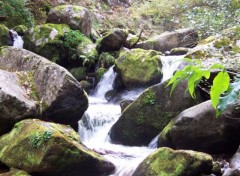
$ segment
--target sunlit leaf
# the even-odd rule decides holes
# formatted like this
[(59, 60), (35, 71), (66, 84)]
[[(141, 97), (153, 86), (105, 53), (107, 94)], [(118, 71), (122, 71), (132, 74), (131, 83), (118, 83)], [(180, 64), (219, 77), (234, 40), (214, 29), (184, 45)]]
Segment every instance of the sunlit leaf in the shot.
[(216, 109), (217, 105), (218, 105), (219, 99), (222, 93), (223, 93), (228, 90), (230, 81), (230, 78), (227, 72), (219, 72), (217, 76), (214, 79), (212, 87), (211, 85), (210, 95), (213, 107)]

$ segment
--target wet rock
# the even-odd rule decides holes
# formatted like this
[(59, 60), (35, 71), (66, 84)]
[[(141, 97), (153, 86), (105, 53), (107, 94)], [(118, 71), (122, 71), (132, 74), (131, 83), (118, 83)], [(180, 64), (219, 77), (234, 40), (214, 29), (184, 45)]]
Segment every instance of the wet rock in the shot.
[(147, 157), (137, 168), (133, 174), (133, 176), (161, 176), (165, 175), (182, 176), (195, 176), (205, 174), (211, 174), (212, 168), (212, 157), (209, 155), (204, 153), (192, 151), (190, 150), (173, 150), (169, 148), (159, 148), (159, 149)]
[(170, 93), (171, 87), (166, 87), (167, 82), (161, 83), (153, 86), (147, 89), (132, 103), (128, 107), (122, 114), (117, 122), (112, 126), (110, 136), (113, 141), (119, 142), (126, 145), (148, 145), (153, 138), (162, 131), (167, 124), (183, 110), (197, 104), (202, 101), (198, 98), (197, 100), (192, 99), (188, 92), (185, 91), (187, 87), (187, 82), (183, 81), (178, 85), (170, 97)]
[[(24, 118), (30, 117), (37, 117), (47, 119), (56, 122), (75, 126), (88, 106), (88, 100), (86, 95), (79, 84), (67, 70), (51, 62), (44, 58), (29, 51), (12, 47), (2, 47), (0, 50), (0, 69), (10, 71), (12, 72), (7, 74), (12, 78), (11, 80), (6, 78), (9, 85), (2, 81), (2, 96), (6, 96), (6, 101), (11, 103), (6, 105), (0, 104), (2, 107), (1, 125), (1, 129), (6, 127), (11, 128), (12, 124), (19, 121)], [(16, 88), (15, 92), (9, 87)], [(3, 120), (6, 123), (2, 123)]]
[(170, 51), (169, 55), (184, 55), (188, 53), (189, 49), (189, 48), (180, 47), (178, 48), (174, 48)]
[(126, 41), (128, 34), (128, 30), (118, 29), (119, 28), (108, 31), (104, 33), (102, 38), (100, 38), (97, 42), (97, 49), (99, 53), (103, 52), (114, 51), (118, 51), (123, 46)]
[(193, 47), (197, 45), (197, 41), (198, 37), (197, 31), (196, 31), (193, 29), (185, 28), (187, 29), (182, 29), (170, 32), (165, 32), (160, 35), (148, 40), (139, 43), (134, 47), (136, 48), (140, 48), (148, 50), (150, 49), (163, 52), (169, 51), (174, 48), (183, 47)]
[(237, 151), (231, 159), (229, 165), (230, 163), (229, 167), (231, 167), (225, 171), (223, 175), (224, 176), (239, 176), (240, 174), (240, 146)]
[(49, 23), (62, 24), (66, 24), (70, 26), (73, 30), (80, 30), (85, 36), (89, 37), (91, 32), (91, 17), (89, 12), (88, 9), (85, 8), (80, 6), (70, 5), (60, 5), (62, 6), (57, 6), (51, 9), (48, 15), (47, 22)]
[(190, 108), (182, 112), (166, 126), (162, 132), (161, 132), (158, 143), (159, 143), (159, 147), (165, 146), (177, 149), (188, 149), (200, 151), (210, 153), (232, 153), (236, 151), (239, 145), (240, 141), (237, 140), (240, 136), (239, 128), (240, 124), (239, 116), (240, 114), (239, 106), (240, 107), (239, 101), (232, 105), (228, 107), (226, 111), (217, 118), (215, 110), (212, 106), (210, 100)]
[(120, 102), (121, 112), (122, 112), (134, 101), (132, 100), (123, 100)]
[(78, 133), (68, 126), (45, 122), (35, 119), (24, 120), (16, 124), (12, 131), (0, 138), (0, 161), (9, 167), (13, 167), (21, 169), (33, 175), (43, 175), (50, 176), (55, 175), (64, 176), (71, 175), (75, 176), (82, 175), (86, 176), (107, 175), (111, 174), (114, 170), (114, 165), (106, 160), (102, 157), (81, 144)]
[(54, 62), (55, 62), (59, 61), (64, 52), (61, 52), (62, 39), (64, 35), (65, 32), (69, 32), (70, 30), (69, 26), (68, 26), (64, 24), (45, 24), (41, 25), (37, 25), (32, 28), (25, 34), (24, 39), (24, 48), (42, 56)]
[(85, 80), (87, 75), (86, 71), (87, 73), (87, 68), (85, 67), (79, 67), (75, 68), (72, 68), (70, 71), (70, 72), (74, 77), (75, 78), (79, 81)]
[(155, 51), (151, 50), (136, 49), (132, 49), (132, 50), (127, 51), (120, 54), (119, 58), (115, 61), (115, 69), (119, 76), (121, 81), (125, 88), (144, 87), (153, 85), (160, 82), (162, 77), (162, 71), (161, 73), (162, 64), (159, 57), (160, 57), (159, 53)]

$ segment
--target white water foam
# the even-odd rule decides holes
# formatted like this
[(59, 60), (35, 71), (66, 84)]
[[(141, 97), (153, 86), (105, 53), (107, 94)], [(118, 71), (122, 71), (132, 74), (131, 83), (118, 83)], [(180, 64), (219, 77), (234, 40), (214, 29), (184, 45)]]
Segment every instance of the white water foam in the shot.
[[(117, 121), (121, 114), (121, 110), (119, 105), (110, 103), (106, 101), (104, 96), (106, 92), (112, 89), (112, 85), (116, 76), (113, 70), (112, 66), (104, 75), (97, 87), (97, 91), (94, 95), (89, 97), (89, 107), (84, 116), (79, 122), (79, 132), (82, 142), (89, 148), (101, 154), (110, 161), (115, 164), (116, 168), (116, 172), (112, 176), (131, 176), (138, 165), (151, 153), (156, 150), (157, 146), (157, 142), (158, 136), (155, 137), (148, 146), (138, 147), (122, 146), (124, 145), (114, 144), (112, 143), (108, 134), (113, 124)], [(162, 81), (169, 79), (180, 64), (181, 63), (176, 61), (184, 57), (176, 56), (164, 57), (160, 56), (163, 64), (162, 72), (163, 70), (163, 77)], [(128, 91), (122, 94), (121, 98), (128, 99), (135, 99), (145, 90), (141, 89), (135, 89), (137, 90)]]
[(19, 48), (23, 48), (24, 41), (23, 40), (21, 36), (19, 36), (17, 32), (13, 30), (10, 30), (13, 40), (13, 47)]

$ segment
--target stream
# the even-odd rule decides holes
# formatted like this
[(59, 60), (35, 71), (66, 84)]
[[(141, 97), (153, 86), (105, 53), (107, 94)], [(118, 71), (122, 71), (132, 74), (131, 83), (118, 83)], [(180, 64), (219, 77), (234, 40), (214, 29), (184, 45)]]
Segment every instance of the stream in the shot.
[[(108, 134), (113, 124), (117, 121), (121, 114), (120, 105), (115, 103), (109, 102), (105, 99), (105, 93), (112, 89), (112, 85), (116, 76), (113, 70), (112, 66), (104, 75), (100, 82), (98, 84), (95, 92), (91, 95), (89, 95), (89, 108), (85, 113), (83, 117), (79, 122), (79, 134), (82, 142), (89, 148), (99, 153), (103, 156), (110, 161), (115, 164), (116, 168), (115, 173), (111, 176), (131, 176), (138, 165), (151, 153), (156, 150), (157, 146), (157, 138), (156, 136), (148, 146), (136, 147), (125, 146), (118, 144), (113, 144)], [(179, 67), (180, 61), (184, 56), (161, 56), (163, 66), (162, 71), (163, 71), (163, 75), (162, 82), (172, 77), (174, 71)], [(130, 91), (126, 92), (121, 95), (121, 99), (136, 99), (145, 89), (137, 89)]]

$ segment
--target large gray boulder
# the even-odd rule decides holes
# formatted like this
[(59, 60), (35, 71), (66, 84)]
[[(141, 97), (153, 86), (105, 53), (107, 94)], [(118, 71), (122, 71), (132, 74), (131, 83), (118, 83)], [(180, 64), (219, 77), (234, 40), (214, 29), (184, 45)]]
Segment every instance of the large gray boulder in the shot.
[(138, 98), (125, 109), (117, 122), (112, 126), (110, 136), (113, 141), (116, 141), (126, 145), (147, 145), (155, 136), (161, 132), (168, 123), (182, 111), (190, 107), (195, 105), (202, 101), (199, 99), (195, 100), (185, 91), (187, 87), (187, 82), (185, 81), (179, 84), (171, 96), (170, 93), (171, 87), (166, 87), (167, 82), (161, 83), (153, 86), (144, 91)]
[(5, 133), (6, 132), (13, 126), (16, 121), (26, 118), (30, 118), (33, 115), (37, 114), (36, 104), (34, 99), (30, 98), (30, 94), (28, 95), (27, 91), (29, 90), (28, 88), (21, 85), (20, 84), (19, 75), (24, 73), (26, 77), (27, 76), (27, 72), (21, 72), (15, 73), (2, 70), (0, 70), (0, 112), (1, 116), (0, 121), (1, 126), (0, 131), (0, 135)]
[(80, 6), (70, 5), (60, 5), (62, 6), (57, 6), (51, 9), (48, 15), (47, 20), (48, 23), (62, 24), (66, 24), (70, 26), (73, 30), (79, 30), (85, 35), (88, 37), (90, 36), (91, 30), (91, 17), (89, 12), (88, 9), (85, 8)]
[[(1, 87), (0, 91), (1, 99), (0, 107), (1, 111), (1, 129), (3, 128), (10, 129), (14, 123), (29, 117), (37, 117), (47, 119), (56, 122), (75, 126), (79, 120), (88, 106), (88, 99), (77, 80), (65, 69), (44, 58), (29, 51), (12, 47), (2, 47), (0, 50), (0, 69), (5, 71), (0, 71)], [(5, 124), (2, 123), (4, 120)]]
[(211, 156), (207, 154), (199, 152), (197, 152), (189, 150), (171, 150), (173, 149), (162, 147), (164, 148), (160, 148), (156, 151), (147, 157), (137, 168), (133, 174), (133, 176), (188, 176), (199, 176), (205, 174), (211, 174), (212, 169), (213, 165), (212, 162), (213, 160)]
[(17, 123), (14, 127), (11, 132), (2, 136), (0, 139), (0, 162), (5, 164), (6, 166), (21, 169), (32, 175), (38, 175), (51, 176), (55, 175), (62, 176), (77, 176), (81, 175), (88, 176), (110, 175), (115, 169), (114, 165), (95, 152), (85, 147), (80, 141), (78, 133), (76, 132), (69, 126), (52, 123), (41, 121), (37, 119), (28, 119)]
[(169, 123), (169, 124), (161, 133), (159, 139), (159, 147), (165, 146), (177, 149), (188, 149), (200, 151), (210, 153), (232, 153), (236, 151), (240, 143), (240, 133), (239, 129), (240, 125), (240, 101), (239, 101), (232, 105), (221, 115), (217, 119), (215, 110), (212, 106), (210, 100), (185, 110)]
[(140, 48), (148, 50), (150, 49), (163, 52), (168, 51), (169, 51), (174, 48), (183, 47), (192, 47), (196, 46), (198, 37), (197, 31), (196, 31), (193, 29), (185, 28), (187, 29), (182, 29), (170, 32), (165, 32), (160, 35), (154, 37), (154, 38), (141, 42), (136, 45), (135, 44), (135, 48)]

